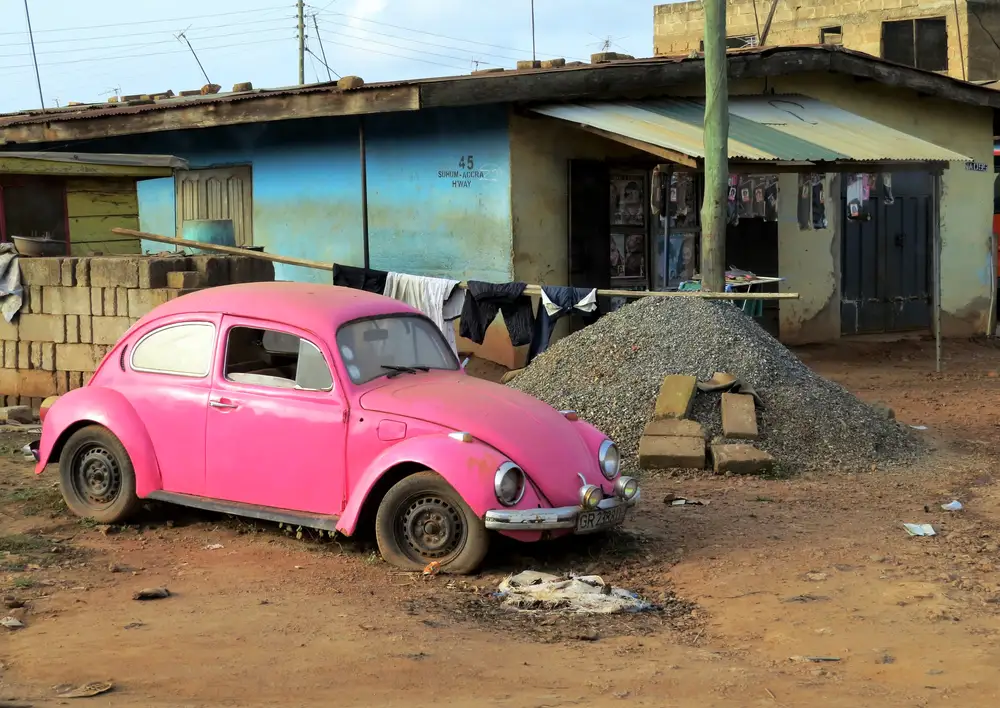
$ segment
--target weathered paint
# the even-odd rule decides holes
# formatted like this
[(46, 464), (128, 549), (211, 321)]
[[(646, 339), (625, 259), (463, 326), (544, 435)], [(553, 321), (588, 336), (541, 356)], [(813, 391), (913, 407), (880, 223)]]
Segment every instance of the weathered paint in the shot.
[(0, 174), (27, 174), (86, 178), (91, 177), (145, 177), (169, 175), (171, 171), (170, 167), (137, 166), (101, 164), (92, 164), (54, 160), (32, 159), (0, 155)]
[[(174, 236), (175, 212), (174, 177), (141, 180), (137, 184), (137, 191), (139, 207), (139, 230), (144, 232), (172, 236)], [(176, 250), (174, 246), (157, 242), (143, 240), (141, 244), (142, 253), (156, 253)]]
[(126, 178), (73, 178), (66, 181), (66, 205), (72, 255), (78, 256), (96, 253), (139, 253), (139, 242), (135, 239), (130, 239), (112, 234), (111, 229), (117, 227), (134, 229), (138, 227), (138, 204), (135, 179)]

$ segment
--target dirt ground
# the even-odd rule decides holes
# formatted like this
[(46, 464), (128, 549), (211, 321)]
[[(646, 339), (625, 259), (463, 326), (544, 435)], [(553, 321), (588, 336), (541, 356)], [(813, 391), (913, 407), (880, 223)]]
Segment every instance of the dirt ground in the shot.
[[(906, 424), (924, 425), (935, 449), (918, 468), (855, 475), (827, 474), (772, 480), (691, 476), (645, 479), (643, 502), (622, 532), (606, 539), (528, 547), (498, 543), (482, 575), (461, 579), (439, 576), (428, 580), (395, 571), (380, 560), (369, 542), (298, 539), (274, 527), (160, 506), (132, 526), (107, 529), (69, 517), (60, 505), (53, 469), (36, 478), (17, 452), (28, 435), (7, 430), (0, 440), (0, 583), (24, 628), (0, 631), (0, 704), (127, 706), (598, 706), (995, 706), (1000, 704), (1000, 492), (995, 445), (1000, 418), (1000, 350), (982, 342), (946, 342), (945, 373), (934, 374), (932, 344), (912, 341), (891, 344), (855, 342), (800, 351), (807, 363), (870, 401), (886, 402)], [(517, 615), (500, 609), (489, 595), (505, 574), (527, 568), (598, 573), (608, 581), (637, 591), (663, 608), (656, 612), (604, 619)], [(78, 701), (56, 700), (54, 686), (112, 680), (114, 691)], [(937, 537), (908, 538), (901, 522), (932, 523)], [(132, 593), (150, 586), (168, 586), (170, 598), (135, 602)], [(668, 493), (703, 500), (703, 506), (667, 506), (662, 501)], [(939, 507), (955, 498), (966, 504), (962, 512), (944, 512)]]

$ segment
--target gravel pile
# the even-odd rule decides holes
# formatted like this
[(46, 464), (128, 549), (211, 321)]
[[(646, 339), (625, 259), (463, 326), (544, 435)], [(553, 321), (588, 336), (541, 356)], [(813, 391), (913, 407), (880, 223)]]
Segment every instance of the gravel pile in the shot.
[[(736, 375), (754, 387), (765, 404), (758, 417), (761, 438), (754, 444), (773, 455), (782, 469), (789, 471), (816, 469), (869, 470), (874, 463), (881, 466), (913, 462), (922, 448), (908, 427), (888, 419), (837, 384), (818, 376), (753, 320), (728, 303), (694, 298), (648, 298), (628, 305), (553, 345), (509, 385), (561, 409), (572, 409), (617, 441), (629, 470), (636, 472), (639, 439), (652, 413), (659, 386), (667, 374), (688, 374), (704, 381), (717, 371)], [(711, 437), (721, 436), (720, 394), (698, 393), (691, 417), (703, 424)]]

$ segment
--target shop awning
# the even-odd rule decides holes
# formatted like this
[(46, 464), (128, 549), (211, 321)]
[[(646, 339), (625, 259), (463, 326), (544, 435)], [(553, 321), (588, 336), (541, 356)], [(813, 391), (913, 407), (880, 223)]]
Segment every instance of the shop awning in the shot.
[(37, 151), (29, 152), (12, 152), (0, 152), (0, 174), (25, 174), (76, 177), (156, 177), (172, 175), (174, 170), (188, 168), (188, 161), (169, 155), (140, 155), (105, 153), (82, 153)]
[[(765, 96), (731, 96), (729, 100), (730, 123), (729, 158), (738, 163), (781, 163), (806, 166), (857, 163), (887, 163), (971, 161), (968, 157), (813, 98), (797, 95), (769, 95)], [(700, 99), (662, 99), (648, 101), (557, 104), (532, 107), (535, 112), (575, 124), (584, 129), (680, 163), (697, 166), (704, 157), (704, 101)]]

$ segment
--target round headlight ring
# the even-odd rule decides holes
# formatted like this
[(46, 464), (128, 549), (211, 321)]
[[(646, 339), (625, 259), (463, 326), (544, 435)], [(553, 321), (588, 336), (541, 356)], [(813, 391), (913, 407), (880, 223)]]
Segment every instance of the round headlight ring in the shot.
[(580, 491), (580, 503), (583, 508), (589, 510), (596, 509), (599, 504), (603, 499), (603, 493), (600, 487), (589, 484), (582, 487)]
[(620, 477), (616, 482), (614, 488), (614, 492), (616, 496), (627, 501), (631, 500), (638, 494), (639, 488), (638, 480), (632, 477)]
[[(513, 462), (505, 462), (498, 469), (495, 475), (494, 489), (497, 500), (504, 506), (513, 506), (520, 502), (524, 495), (526, 490), (526, 478), (523, 471)], [(505, 487), (504, 483), (512, 474), (516, 481), (516, 493), (512, 498), (504, 493)]]
[(610, 440), (605, 440), (601, 445), (599, 451), (599, 461), (602, 474), (608, 480), (614, 479), (619, 474), (621, 461), (619, 451), (615, 443)]

